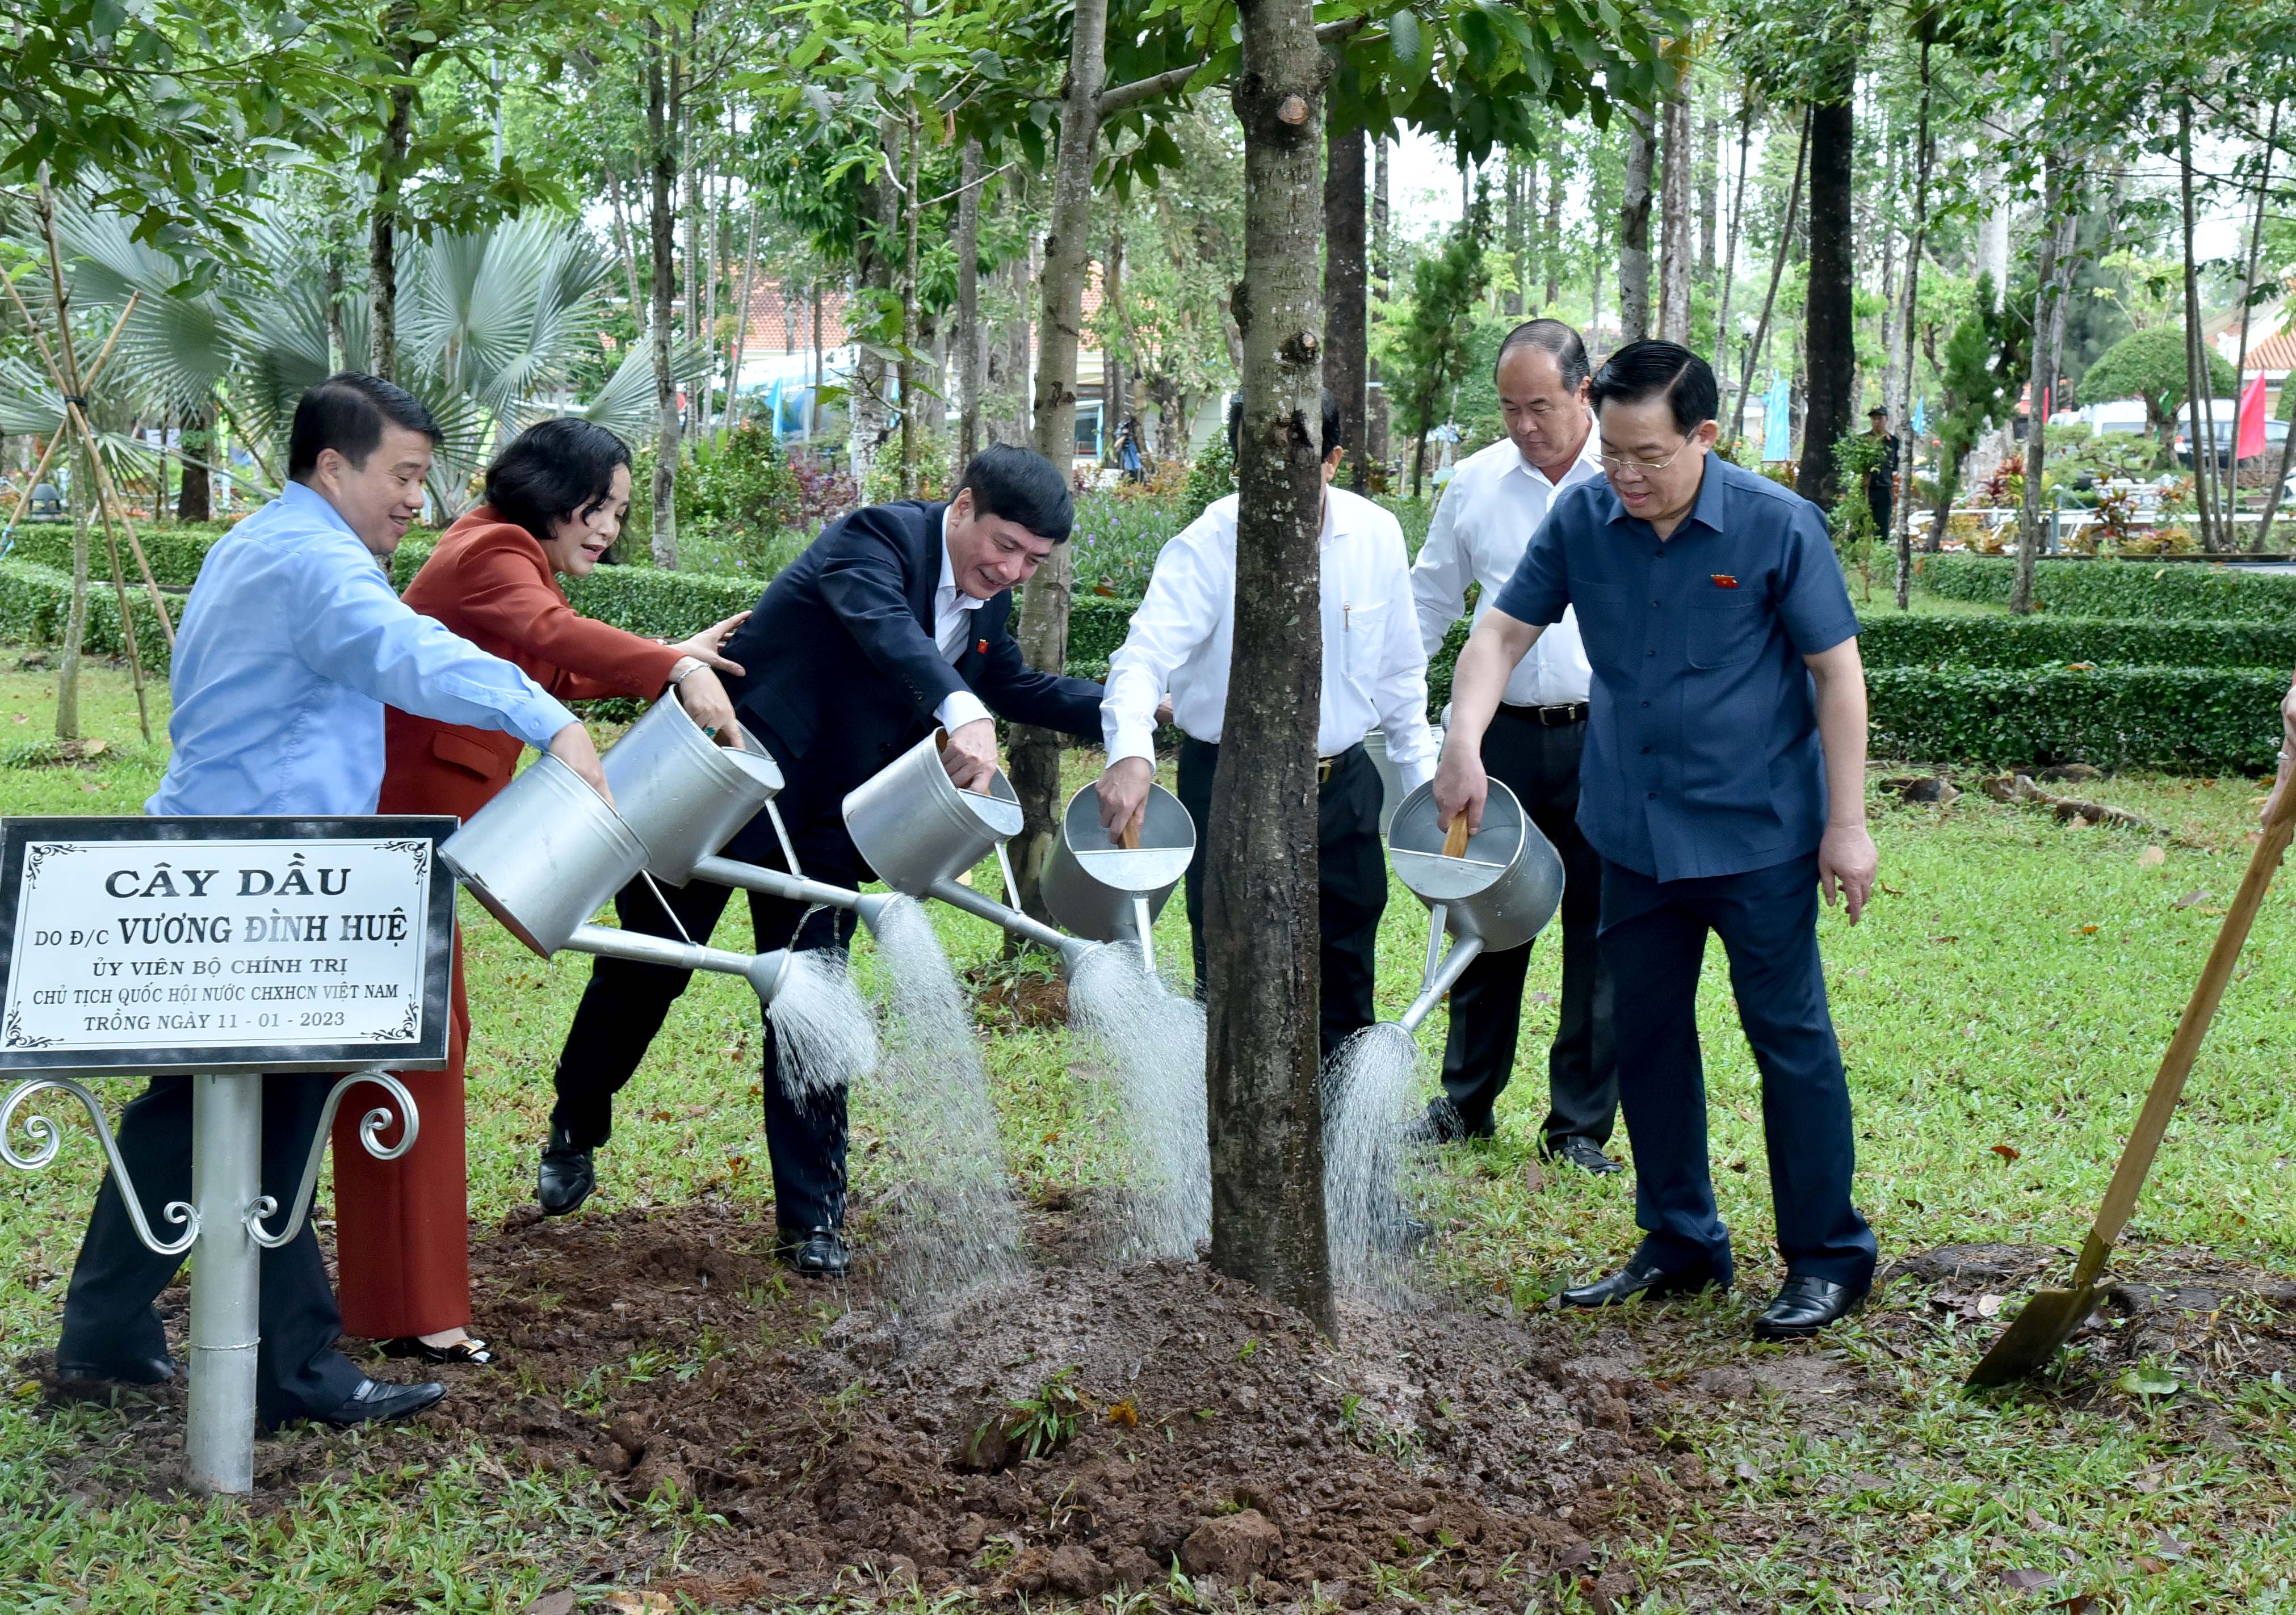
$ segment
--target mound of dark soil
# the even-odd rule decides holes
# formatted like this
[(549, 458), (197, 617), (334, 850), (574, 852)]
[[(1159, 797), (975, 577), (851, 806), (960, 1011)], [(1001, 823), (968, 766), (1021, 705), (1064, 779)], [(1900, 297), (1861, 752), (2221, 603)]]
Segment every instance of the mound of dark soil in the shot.
[(993, 1598), (1087, 1599), (1119, 1586), (1170, 1592), (1176, 1566), (1198, 1601), (1251, 1585), (1267, 1603), (1321, 1592), (1347, 1608), (1440, 1594), (1521, 1608), (1533, 1585), (1568, 1576), (1605, 1602), (1629, 1590), (1595, 1545), (1630, 1493), (1662, 1504), (1677, 1480), (1639, 1417), (1650, 1385), (1632, 1356), (1572, 1357), (1552, 1324), (1494, 1310), (1355, 1317), (1336, 1348), (1297, 1316), (1197, 1264), (1169, 1262), (1110, 1272), (1057, 1267), (936, 1318), (897, 1319), (875, 1309), (865, 1278), (846, 1293), (788, 1280), (768, 1260), (769, 1229), (706, 1203), (652, 1213), (510, 1226), (474, 1253), (479, 1324), (532, 1393), (505, 1398), (502, 1373), (467, 1377), (434, 1417), (521, 1464), (597, 1469), (632, 1497), (663, 1490), (696, 1500), (728, 1523), (687, 1544), (685, 1577), (655, 1585), (712, 1603), (745, 1603), (824, 1591), (850, 1568), (931, 1592), (961, 1586)]

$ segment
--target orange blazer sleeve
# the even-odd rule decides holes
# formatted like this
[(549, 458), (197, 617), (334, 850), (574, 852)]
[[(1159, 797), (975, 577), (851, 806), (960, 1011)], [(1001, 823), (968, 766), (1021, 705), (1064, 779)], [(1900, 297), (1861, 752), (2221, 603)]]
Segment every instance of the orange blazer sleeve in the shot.
[(582, 700), (622, 695), (651, 699), (660, 693), (681, 654), (671, 647), (577, 613), (530, 560), (506, 543), (474, 544), (456, 573), (450, 625), (466, 624), (472, 632), (519, 649), (522, 658), (537, 660), (555, 672), (539, 680), (559, 699)]

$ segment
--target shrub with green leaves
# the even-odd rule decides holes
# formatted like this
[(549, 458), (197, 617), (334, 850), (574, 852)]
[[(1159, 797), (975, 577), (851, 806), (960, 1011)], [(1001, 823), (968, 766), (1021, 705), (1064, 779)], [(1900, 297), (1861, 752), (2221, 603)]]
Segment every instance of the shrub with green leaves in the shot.
[[(2222, 566), (2130, 559), (2045, 561), (2035, 569), (2034, 598), (2038, 609), (2070, 616), (2296, 622), (2296, 575), (2240, 570)], [(1918, 581), (1930, 592), (1948, 598), (1977, 603), (2005, 604), (2014, 578), (2014, 559), (1943, 554), (1923, 556)]]
[(2296, 665), (2296, 622), (2181, 620), (2153, 619), (1902, 615), (1877, 614), (1861, 622), (1859, 645), (1866, 667), (1923, 667), (1945, 664), (1998, 668), (2062, 667), (2073, 663), (2195, 668), (2284, 668)]
[(1870, 751), (1880, 758), (2004, 765), (2081, 762), (2109, 769), (2139, 767), (2204, 774), (2271, 771), (2281, 733), (2277, 707), (2290, 683), (2285, 670), (2103, 666), (2092, 670), (1945, 667), (1869, 668)]

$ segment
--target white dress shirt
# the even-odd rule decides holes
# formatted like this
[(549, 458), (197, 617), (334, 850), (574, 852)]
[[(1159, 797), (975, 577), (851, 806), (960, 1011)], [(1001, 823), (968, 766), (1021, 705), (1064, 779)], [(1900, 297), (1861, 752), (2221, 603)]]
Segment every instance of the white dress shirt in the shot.
[[(1463, 461), (1438, 505), (1410, 580), (1423, 648), (1431, 657), (1464, 610), (1468, 584), (1480, 585), (1473, 618), (1479, 623), (1515, 570), (1526, 547), (1562, 490), (1602, 476), (1597, 434), (1590, 430), (1580, 453), (1557, 483), (1524, 460), (1511, 439), (1504, 438)], [(1524, 706), (1575, 703), (1588, 700), (1592, 675), (1573, 611), (1567, 608), (1561, 621), (1547, 629), (1516, 667), (1503, 694), (1505, 703)]]
[[(958, 590), (947, 541), (948, 512), (944, 509), (942, 564), (935, 600), (935, 639), (942, 656), (953, 666), (962, 655), (971, 631), (972, 613), (987, 603)], [(984, 703), (967, 689), (949, 694), (936, 709), (936, 720), (945, 732), (952, 732), (964, 724), (991, 717)]]
[[(1316, 751), (1325, 758), (1347, 750), (1376, 727), (1385, 730), (1389, 754), (1408, 790), (1432, 778), (1437, 755), (1426, 716), (1425, 659), (1411, 614), (1406, 552), (1394, 516), (1359, 495), (1327, 488), (1321, 548), (1322, 675)], [(1193, 738), (1216, 744), (1221, 737), (1231, 669), (1238, 495), (1218, 499), (1160, 551), (1144, 598), (1111, 660), (1102, 711), (1108, 761), (1153, 757), (1154, 709), (1168, 689), (1177, 726)]]

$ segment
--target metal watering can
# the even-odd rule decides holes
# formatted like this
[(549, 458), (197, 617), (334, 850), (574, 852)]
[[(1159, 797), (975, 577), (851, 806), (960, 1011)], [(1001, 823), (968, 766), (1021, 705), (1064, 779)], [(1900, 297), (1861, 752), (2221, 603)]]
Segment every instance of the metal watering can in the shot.
[[(1561, 857), (1506, 786), (1494, 779), (1489, 787), (1480, 828), (1447, 854), (1431, 785), (1421, 785), (1398, 802), (1389, 829), (1390, 855), (1398, 875), (1431, 910), (1431, 929), (1422, 992), (1399, 1020), (1406, 1031), (1414, 1031), (1473, 959), (1484, 951), (1502, 951), (1528, 944), (1550, 921), (1559, 906), (1565, 881)], [(1442, 944), (1447, 933), (1454, 939), (1447, 951)]]
[(1152, 926), (1192, 860), (1198, 838), (1191, 815), (1173, 794), (1152, 783), (1138, 837), (1131, 846), (1111, 837), (1100, 821), (1096, 790), (1088, 784), (1070, 799), (1038, 887), (1046, 907), (1063, 928), (1079, 937), (1107, 943), (1129, 942), (1139, 946), (1145, 967), (1153, 973)]
[(873, 929), (890, 896), (869, 896), (777, 871), (716, 856), (722, 846), (761, 811), (771, 819), (792, 872), (798, 861), (772, 801), (784, 784), (780, 769), (757, 737), (743, 729), (744, 750), (735, 750), (715, 744), (674, 705), (674, 693), (649, 711), (604, 755), (605, 770), (619, 816), (647, 847), (646, 873), (680, 888), (693, 879), (805, 902), (855, 910)]
[[(587, 918), (649, 865), (650, 848), (611, 807), (563, 763), (545, 754), (441, 845), (439, 855), (479, 902), (523, 943), (545, 958), (564, 948), (684, 969), (742, 975), (767, 1004), (780, 989), (788, 962), (784, 950), (755, 956), (593, 925)], [(743, 780), (761, 778), (752, 769), (741, 769)], [(681, 709), (675, 720), (693, 728)]]
[(946, 733), (937, 728), (888, 767), (846, 795), (842, 810), (848, 830), (863, 857), (887, 884), (913, 898), (936, 898), (1059, 954), (1064, 969), (1071, 971), (1096, 944), (1067, 936), (959, 882), (956, 877), (994, 852), (1009, 893), (1016, 889), (1004, 844), (1022, 826), (1022, 810), (1003, 771), (996, 772), (986, 792), (961, 790), (951, 780), (939, 757)]

